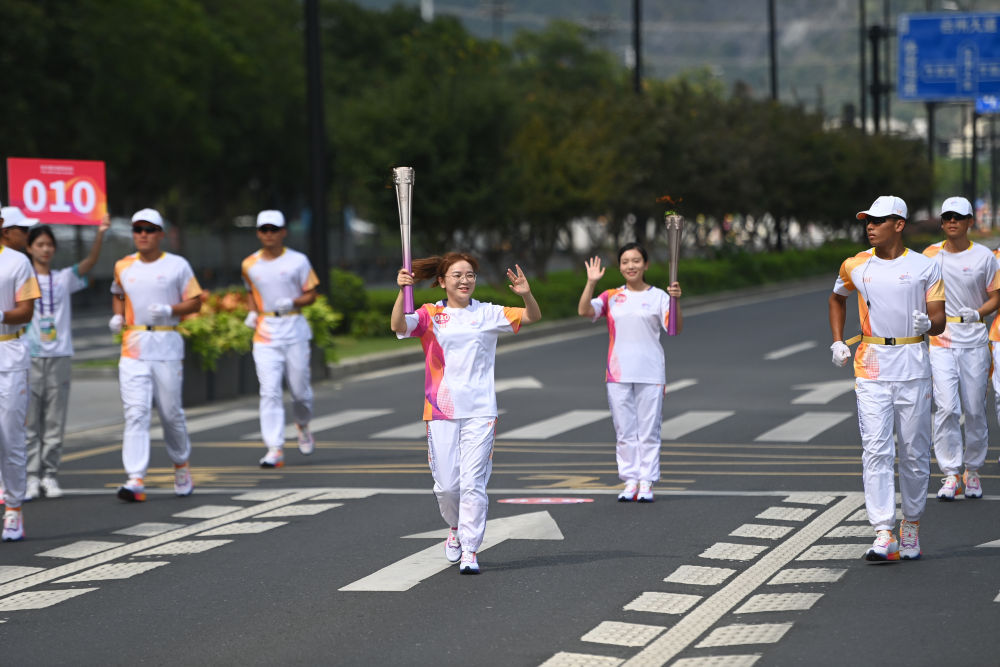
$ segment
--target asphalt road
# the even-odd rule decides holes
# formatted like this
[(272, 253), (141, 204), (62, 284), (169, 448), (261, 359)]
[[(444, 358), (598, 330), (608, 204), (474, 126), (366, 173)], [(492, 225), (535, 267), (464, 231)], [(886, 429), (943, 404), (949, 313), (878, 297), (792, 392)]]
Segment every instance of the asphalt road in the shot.
[[(982, 472), (986, 496), (980, 501), (929, 502), (921, 530), (924, 556), (920, 561), (874, 565), (859, 558), (873, 536), (864, 518), (859, 445), (850, 372), (830, 365), (826, 302), (829, 286), (805, 285), (778, 292), (691, 303), (682, 336), (664, 339), (668, 371), (661, 481), (653, 505), (618, 504), (612, 430), (602, 377), (607, 338), (601, 324), (502, 347), (496, 363), (501, 414), (491, 487), (490, 521), (478, 577), (461, 576), (443, 560), (443, 527), (431, 490), (420, 421), (422, 366), (411, 364), (317, 386), (317, 452), (307, 459), (290, 444), (284, 469), (261, 470), (254, 398), (190, 409), (196, 493), (182, 500), (172, 495), (170, 465), (161, 445), (154, 444), (148, 503), (127, 506), (113, 497), (122, 479), (118, 423), (100, 416), (114, 413), (114, 381), (79, 380), (61, 480), (69, 492), (64, 499), (34, 501), (26, 506), (27, 541), (0, 545), (0, 653), (3, 664), (420, 665), (695, 665), (1000, 664), (1000, 536), (997, 447)], [(929, 493), (939, 484), (935, 467)]]

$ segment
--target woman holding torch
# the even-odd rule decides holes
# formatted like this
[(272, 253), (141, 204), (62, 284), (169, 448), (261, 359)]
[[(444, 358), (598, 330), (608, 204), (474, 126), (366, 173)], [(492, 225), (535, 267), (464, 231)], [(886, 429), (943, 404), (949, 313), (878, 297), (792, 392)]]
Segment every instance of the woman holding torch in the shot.
[[(498, 412), (494, 384), (494, 370), (497, 338), (501, 332), (517, 332), (521, 326), (541, 320), (541, 312), (520, 266), (506, 272), (510, 289), (523, 299), (524, 307), (506, 307), (480, 302), (472, 298), (477, 279), (478, 261), (466, 253), (450, 252), (443, 256), (412, 260), (412, 271), (402, 267), (396, 276), (400, 291), (392, 310), (391, 327), (400, 339), (411, 337), (420, 338), (426, 358), (425, 396), (423, 416), (427, 427), (428, 459), (441, 514), (451, 529), (445, 543), (445, 555), (451, 563), (461, 561), (460, 574), (479, 574), (476, 553), (484, 538), (488, 503), (486, 487), (491, 471), (493, 446)], [(406, 313), (404, 293), (417, 281), (430, 278), (445, 290), (445, 298), (435, 303), (424, 304), (413, 313)]]
[[(647, 251), (637, 243), (628, 243), (618, 250), (618, 265), (626, 284), (605, 291), (595, 298), (592, 293), (605, 271), (596, 255), (585, 263), (588, 278), (578, 305), (578, 315), (593, 319), (606, 318), (609, 332), (609, 345), (606, 372), (607, 394), (617, 439), (616, 451), (619, 477), (626, 485), (618, 497), (619, 502), (654, 502), (652, 486), (660, 477), (661, 417), (665, 378), (664, 353), (659, 341), (660, 329), (673, 333), (682, 331), (683, 321), (678, 299), (681, 295), (681, 286), (675, 279), (665, 291), (646, 283), (645, 274), (649, 264)], [(671, 311), (671, 296), (677, 307)]]

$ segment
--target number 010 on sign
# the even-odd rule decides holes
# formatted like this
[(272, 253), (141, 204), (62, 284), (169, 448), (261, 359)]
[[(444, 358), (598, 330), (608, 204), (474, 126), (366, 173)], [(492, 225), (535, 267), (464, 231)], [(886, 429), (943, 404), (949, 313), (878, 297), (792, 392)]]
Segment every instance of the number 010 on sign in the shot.
[(98, 161), (19, 158), (7, 158), (8, 184), (8, 199), (11, 205), (19, 207), (27, 216), (39, 218), (43, 223), (56, 224), (99, 224), (107, 211), (107, 199), (105, 182), (105, 162)]

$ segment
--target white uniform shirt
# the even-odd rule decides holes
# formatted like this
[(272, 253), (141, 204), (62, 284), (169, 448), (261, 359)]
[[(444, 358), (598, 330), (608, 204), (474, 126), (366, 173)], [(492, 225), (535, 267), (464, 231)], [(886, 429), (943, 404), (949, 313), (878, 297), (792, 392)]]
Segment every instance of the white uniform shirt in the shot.
[(476, 417), (497, 417), (497, 407), (494, 380), (495, 357), (497, 340), (501, 332), (518, 332), (525, 308), (501, 306), (472, 300), (467, 308), (449, 308), (444, 300), (436, 304), (424, 304), (414, 313), (405, 315), (407, 329), (405, 333), (397, 333), (397, 338), (420, 337), (426, 358), (424, 420), (457, 419)]
[(129, 325), (154, 326), (176, 326), (180, 320), (173, 316), (154, 321), (150, 318), (148, 307), (153, 304), (174, 305), (200, 295), (202, 291), (187, 260), (177, 255), (165, 252), (153, 262), (143, 262), (137, 253), (127, 256), (115, 263), (111, 293), (124, 296), (125, 303), (124, 326), (122, 333), (122, 356), (142, 360), (179, 360), (184, 358), (184, 345), (182, 335), (176, 331), (160, 331), (128, 330)]
[[(833, 292), (846, 297), (853, 291), (858, 291), (859, 318), (863, 334), (868, 336), (901, 338), (915, 336), (912, 314), (914, 310), (926, 311), (926, 302), (945, 300), (944, 285), (938, 263), (919, 253), (906, 249), (900, 257), (892, 260), (879, 259), (871, 248), (843, 261)], [(877, 380), (895, 381), (929, 378), (931, 374), (926, 344), (877, 345), (861, 342), (855, 353), (854, 369), (856, 377)]]
[(294, 299), (319, 285), (319, 280), (305, 254), (285, 247), (282, 254), (273, 259), (266, 259), (260, 250), (246, 258), (241, 265), (244, 283), (250, 292), (261, 315), (258, 319), (253, 339), (255, 343), (291, 343), (312, 339), (312, 333), (306, 318), (300, 314), (291, 314), (284, 316), (262, 316), (267, 312), (275, 312), (277, 300), (284, 298)]
[(27, 329), (26, 336), (31, 356), (44, 358), (73, 356), (71, 321), (71, 310), (70, 295), (83, 289), (89, 284), (87, 278), (79, 275), (77, 265), (70, 267), (52, 271), (47, 275), (35, 274), (42, 294), (35, 305), (33, 318)]
[[(0, 310), (8, 311), (16, 307), (17, 302), (39, 298), (39, 287), (29, 260), (23, 253), (0, 245)], [(0, 372), (28, 370), (31, 364), (28, 346), (23, 336), (0, 342)], [(13, 325), (3, 322), (0, 326), (0, 336), (12, 335), (22, 330), (24, 325)]]
[[(977, 309), (989, 298), (988, 292), (995, 291), (1000, 287), (1000, 264), (989, 249), (982, 245), (973, 243), (964, 251), (953, 253), (944, 249), (944, 241), (926, 247), (923, 254), (937, 261), (942, 271), (946, 296), (946, 316), (957, 317), (962, 306)], [(942, 335), (929, 337), (932, 346), (961, 348), (978, 347), (987, 344), (987, 328), (983, 322), (966, 323), (948, 322)]]
[(665, 365), (663, 348), (660, 343), (660, 330), (666, 330), (668, 325), (670, 296), (655, 286), (637, 293), (622, 286), (604, 292), (590, 301), (594, 311), (593, 322), (602, 316), (607, 318), (609, 341), (606, 375), (606, 382), (661, 384), (665, 383)]

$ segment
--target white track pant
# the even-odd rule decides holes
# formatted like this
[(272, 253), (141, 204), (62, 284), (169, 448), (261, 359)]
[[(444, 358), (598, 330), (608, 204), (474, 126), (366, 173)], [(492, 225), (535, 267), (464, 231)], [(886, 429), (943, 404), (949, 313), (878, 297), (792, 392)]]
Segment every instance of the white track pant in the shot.
[[(977, 470), (984, 464), (987, 455), (988, 441), (986, 394), (991, 361), (990, 349), (985, 345), (974, 348), (946, 348), (930, 346), (930, 360), (933, 376), (933, 395), (936, 408), (934, 419), (934, 453), (941, 471), (945, 475), (960, 474), (963, 463), (968, 469)], [(960, 419), (964, 412), (965, 443), (963, 456), (963, 437)]]
[(495, 417), (427, 421), (428, 461), (434, 481), (434, 490), (442, 517), (450, 527), (457, 527), (459, 539), (464, 550), (478, 551), (485, 534), (488, 505), (486, 488), (492, 469), (492, 455), (497, 421)]
[(260, 398), (259, 407), (262, 438), (267, 448), (284, 448), (285, 415), (283, 403), (282, 379), (287, 376), (288, 384), (293, 401), (292, 410), (295, 424), (308, 425), (312, 417), (313, 395), (310, 382), (310, 345), (309, 340), (286, 344), (253, 344), (253, 356), (260, 388)]
[(19, 508), (22, 503), (26, 485), (26, 452), (25, 423), (27, 412), (29, 387), (27, 370), (19, 371), (0, 371), (0, 470), (2, 474), (4, 502), (8, 508)]
[(152, 404), (155, 400), (163, 431), (167, 452), (173, 463), (179, 465), (188, 461), (191, 450), (182, 403), (183, 362), (179, 360), (161, 361), (148, 361), (122, 357), (119, 363), (120, 392), (124, 409), (125, 424), (123, 438), (123, 464), (129, 477), (144, 477), (149, 464), (150, 448), (150, 425)]
[(868, 518), (875, 530), (893, 529), (895, 522), (895, 497), (894, 462), (896, 454), (893, 433), (899, 435), (899, 481), (903, 518), (910, 521), (918, 521), (924, 511), (930, 473), (931, 383), (931, 378), (902, 381), (879, 381), (859, 378), (856, 382), (856, 389), (859, 426), (863, 449), (863, 480)]
[(616, 454), (619, 476), (622, 481), (645, 481), (654, 482), (660, 479), (660, 462), (663, 385), (642, 383), (618, 383), (610, 382), (606, 384), (609, 404), (617, 439)]

